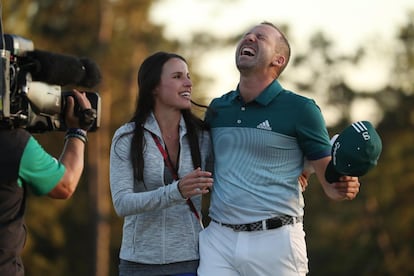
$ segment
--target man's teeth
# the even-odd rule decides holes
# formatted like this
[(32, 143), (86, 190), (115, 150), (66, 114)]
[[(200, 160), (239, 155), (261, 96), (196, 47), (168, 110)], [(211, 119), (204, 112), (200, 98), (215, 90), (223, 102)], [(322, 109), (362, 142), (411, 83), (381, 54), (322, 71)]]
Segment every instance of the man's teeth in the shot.
[(248, 47), (244, 47), (246, 48), (242, 48), (241, 54), (244, 55), (253, 56), (255, 55), (255, 51), (252, 48)]

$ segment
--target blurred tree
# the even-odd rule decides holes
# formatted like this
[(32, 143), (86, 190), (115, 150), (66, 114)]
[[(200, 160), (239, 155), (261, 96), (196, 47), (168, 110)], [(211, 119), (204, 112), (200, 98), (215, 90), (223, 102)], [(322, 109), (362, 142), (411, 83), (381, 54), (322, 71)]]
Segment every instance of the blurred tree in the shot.
[[(92, 91), (98, 91), (101, 97), (101, 126), (96, 133), (90, 133), (86, 159), (87, 164), (77, 192), (69, 201), (54, 201), (47, 198), (40, 199), (30, 195), (26, 219), (30, 231), (24, 254), (24, 259), (28, 275), (116, 275), (121, 234), (121, 219), (114, 214), (109, 193), (109, 150), (112, 134), (121, 124), (129, 120), (135, 107), (137, 92), (136, 77), (139, 65), (146, 56), (158, 50), (178, 52), (188, 59), (194, 82), (198, 84), (202, 79), (192, 66), (192, 59), (196, 57), (188, 51), (191, 45), (165, 40), (162, 35), (162, 27), (155, 25), (148, 20), (148, 12), (154, 2), (149, 0), (133, 0), (123, 1), (103, 0), (83, 1), (79, 0), (65, 1), (35, 0), (12, 0), (2, 3), (4, 32), (20, 35), (33, 41), (36, 49), (77, 56), (86, 56), (96, 61), (100, 68), (103, 78), (101, 84)], [(63, 141), (63, 133), (53, 132), (46, 134), (34, 134), (43, 146), (55, 156), (59, 156), (62, 145), (54, 141)], [(206, 105), (206, 93), (198, 99), (196, 94), (193, 100)], [(201, 116), (205, 110), (197, 108), (195, 111)], [(219, 47), (214, 41), (210, 42)], [(204, 42), (196, 45), (208, 44)]]
[[(378, 166), (367, 175), (361, 178), (362, 187), (359, 196), (351, 202), (333, 202), (328, 200), (314, 177), (306, 192), (305, 225), (307, 234), (310, 275), (413, 275), (414, 265), (409, 261), (414, 255), (413, 233), (414, 213), (411, 202), (414, 195), (414, 170), (411, 165), (414, 157), (414, 132), (412, 131), (414, 123), (414, 90), (413, 86), (414, 50), (414, 16), (411, 12), (407, 25), (401, 27), (395, 50), (390, 53), (394, 56), (389, 84), (379, 90), (371, 92), (351, 88), (345, 78), (344, 68), (358, 64), (368, 51), (376, 50), (364, 46), (352, 56), (335, 56), (331, 43), (322, 33), (317, 33), (310, 42), (310, 50), (298, 55), (294, 62), (293, 74), (287, 72), (286, 78), (311, 97), (318, 98), (327, 109), (336, 109), (336, 123), (329, 128), (331, 134), (338, 133), (353, 121), (350, 107), (356, 100), (369, 99), (375, 102), (380, 111), (376, 119), (377, 129), (382, 138), (383, 150)], [(304, 77), (296, 81), (298, 71)]]
[[(72, 199), (66, 202), (35, 198), (30, 195), (26, 219), (29, 227), (29, 238), (24, 253), (24, 258), (28, 275), (102, 275), (115, 274), (120, 240), (120, 219), (114, 217), (110, 201), (108, 180), (110, 140), (114, 129), (131, 117), (137, 92), (135, 78), (138, 67), (143, 58), (152, 52), (160, 49), (173, 51), (177, 47), (162, 38), (161, 28), (153, 25), (148, 19), (148, 12), (152, 1), (137, 0), (121, 1), (102, 0), (86, 1), (77, 0), (69, 1), (30, 0), (13, 1), (2, 2), (3, 10), (4, 32), (23, 36), (33, 41), (36, 49), (79, 56), (86, 56), (96, 61), (100, 67), (103, 80), (98, 88), (102, 100), (101, 127), (96, 133), (90, 133), (87, 156), (87, 165), (78, 190)], [(62, 146), (53, 141), (63, 141), (63, 133), (54, 133), (35, 135), (50, 153), (58, 157)], [(114, 231), (113, 239), (109, 239), (111, 227)]]

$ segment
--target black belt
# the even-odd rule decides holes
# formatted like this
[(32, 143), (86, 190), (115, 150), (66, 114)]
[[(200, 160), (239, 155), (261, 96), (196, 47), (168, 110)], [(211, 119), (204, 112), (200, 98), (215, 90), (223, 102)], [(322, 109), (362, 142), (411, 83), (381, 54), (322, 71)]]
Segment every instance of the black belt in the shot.
[(234, 230), (235, 231), (257, 231), (275, 229), (285, 225), (293, 224), (297, 222), (303, 222), (303, 217), (294, 217), (286, 215), (282, 215), (282, 216), (272, 218), (247, 224), (228, 224), (219, 222), (214, 219), (210, 219), (214, 222), (217, 223), (222, 226), (228, 227)]

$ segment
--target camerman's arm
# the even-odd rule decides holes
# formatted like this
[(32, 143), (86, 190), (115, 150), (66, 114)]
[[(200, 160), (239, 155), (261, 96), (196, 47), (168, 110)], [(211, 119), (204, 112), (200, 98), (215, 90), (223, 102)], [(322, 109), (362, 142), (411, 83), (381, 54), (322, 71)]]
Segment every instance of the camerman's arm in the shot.
[[(65, 173), (58, 183), (48, 195), (53, 198), (65, 199), (70, 197), (76, 189), (84, 168), (84, 155), (86, 140), (86, 130), (80, 129), (80, 125), (79, 118), (74, 115), (74, 99), (70, 95), (67, 100), (66, 115), (66, 124), (68, 128), (68, 131), (65, 137), (65, 144), (59, 160), (65, 167)], [(82, 110), (91, 108), (91, 105), (84, 93), (81, 93), (75, 90), (74, 95)]]
[(77, 138), (74, 137), (66, 139), (64, 148), (61, 156), (59, 161), (64, 164), (65, 168), (65, 172), (63, 176), (55, 187), (48, 195), (53, 198), (66, 199), (72, 196), (77, 187), (79, 181), (83, 171), (84, 163), (84, 150), (85, 146), (84, 142)]

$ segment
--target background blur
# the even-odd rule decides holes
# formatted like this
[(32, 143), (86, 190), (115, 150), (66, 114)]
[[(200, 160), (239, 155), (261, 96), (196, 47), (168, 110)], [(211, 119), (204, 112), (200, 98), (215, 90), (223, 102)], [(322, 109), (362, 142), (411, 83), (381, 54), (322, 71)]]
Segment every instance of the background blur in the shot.
[[(33, 41), (36, 49), (58, 53), (89, 57), (97, 62), (104, 80), (96, 89), (102, 97), (101, 129), (90, 134), (86, 158), (87, 165), (79, 187), (71, 200), (59, 201), (29, 195), (26, 218), (29, 233), (23, 257), (28, 276), (36, 275), (117, 275), (118, 254), (122, 230), (122, 220), (114, 214), (109, 191), (109, 150), (113, 132), (132, 116), (137, 96), (136, 74), (143, 58), (158, 50), (178, 52), (188, 59), (194, 83), (193, 99), (207, 105), (212, 99), (236, 87), (238, 76), (233, 62), (236, 40), (251, 26), (265, 20), (273, 22), (282, 28), (290, 39), (293, 50), (293, 59), (281, 79), (282, 85), (286, 88), (315, 99), (321, 107), (332, 136), (355, 120), (370, 120), (376, 127), (383, 140), (383, 151), (377, 167), (361, 179), (361, 191), (354, 201), (332, 202), (324, 195), (320, 186), (313, 177), (305, 195), (305, 225), (307, 236), (310, 275), (413, 275), (414, 271), (414, 188), (414, 109), (414, 4), (401, 0), (387, 1), (305, 1), (279, 1), (213, 0), (209, 1), (197, 0), (70, 0), (64, 1), (42, 0), (8, 0), (2, 1), (2, 17), (4, 33), (20, 35)], [(52, 132), (35, 135), (46, 149), (57, 157), (61, 153), (63, 142), (63, 133)], [(204, 110), (198, 108), (197, 113), (202, 117)]]

